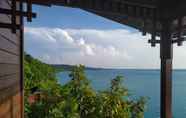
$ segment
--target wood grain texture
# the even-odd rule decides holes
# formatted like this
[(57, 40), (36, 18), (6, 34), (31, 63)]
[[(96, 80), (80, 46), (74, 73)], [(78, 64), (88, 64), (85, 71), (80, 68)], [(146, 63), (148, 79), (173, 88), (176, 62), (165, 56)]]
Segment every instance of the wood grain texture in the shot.
[[(6, 64), (19, 64), (20, 63), (19, 59), (20, 59), (19, 55), (17, 55), (13, 53), (7, 52), (4, 50), (0, 50), (0, 65), (1, 63)], [(18, 51), (17, 53), (19, 53)]]
[(21, 109), (21, 99), (20, 94), (19, 92), (15, 94), (10, 96), (10, 97), (3, 102), (0, 106), (0, 112), (1, 110), (0, 114), (0, 118), (21, 118), (21, 113), (20, 115)]
[[(21, 52), (20, 47), (24, 44), (21, 44), (20, 30), (17, 30), (16, 33), (12, 33), (11, 29), (6, 29), (0, 28), (0, 118), (23, 118), (23, 107), (22, 109), (23, 104), (22, 99), (23, 101), (22, 91), (24, 90), (20, 90), (24, 87), (22, 87), (21, 78)], [(11, 16), (9, 15), (4, 14), (0, 14), (0, 22), (3, 23), (11, 23)], [(11, 8), (9, 3), (7, 1), (9, 0), (0, 0), (0, 8), (10, 9)], [(17, 24), (20, 24), (20, 20), (18, 15), (17, 18)]]
[(10, 18), (10, 16), (5, 14), (0, 14), (0, 22), (3, 23), (11, 23)]
[(9, 3), (11, 3), (11, 1), (9, 0), (0, 0), (0, 6), (1, 8), (10, 9), (11, 7)]
[(2, 89), (0, 92), (1, 95), (0, 100), (1, 101), (0, 104), (1, 104), (5, 101), (9, 99), (15, 95), (20, 92), (20, 86), (19, 88), (20, 84), (19, 83), (15, 83), (13, 84), (7, 88), (6, 89)]
[(16, 74), (5, 75), (7, 76), (0, 77), (0, 81), (1, 85), (0, 87), (0, 91), (2, 91), (6, 89), (15, 84), (18, 84), (20, 80), (19, 79), (20, 75), (17, 73), (18, 74), (14, 73)]
[[(0, 104), (2, 104), (9, 99), (10, 99), (16, 95), (16, 94), (20, 92), (20, 87), (18, 86), (20, 86), (19, 82), (13, 82), (15, 83), (11, 83), (13, 84), (7, 88), (1, 89), (0, 94), (1, 94), (0, 99)], [(20, 101), (17, 101), (17, 103), (13, 103), (17, 105), (19, 103), (20, 105)]]
[(1, 77), (14, 74), (19, 73), (20, 73), (20, 66), (18, 65), (2, 64), (0, 64), (0, 77)]
[(19, 55), (19, 49), (18, 45), (15, 44), (6, 38), (0, 35), (0, 43), (1, 41), (0, 46), (0, 50), (3, 50), (10, 53), (17, 55)]
[(20, 35), (18, 31), (17, 32), (16, 34), (12, 34), (11, 29), (4, 29), (0, 28), (0, 36), (4, 38), (5, 39), (10, 40), (8, 41), (18, 46), (20, 45), (20, 37), (19, 39)]

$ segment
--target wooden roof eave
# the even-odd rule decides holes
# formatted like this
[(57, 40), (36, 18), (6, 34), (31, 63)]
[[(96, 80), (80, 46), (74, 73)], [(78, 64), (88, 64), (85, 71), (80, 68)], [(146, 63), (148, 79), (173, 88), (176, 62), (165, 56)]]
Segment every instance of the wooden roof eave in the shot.
[[(152, 28), (152, 24), (150, 21), (146, 26), (145, 28), (143, 27), (142, 22), (143, 22), (142, 19), (131, 17), (122, 15), (122, 16), (114, 14), (116, 15), (111, 14), (113, 15), (111, 15), (107, 13), (97, 11), (93, 11), (84, 9), (85, 10), (92, 13), (100, 16), (110, 20), (118, 22), (118, 23), (132, 27), (142, 32), (152, 33), (153, 32)], [(160, 35), (158, 31), (157, 34), (158, 35)]]
[[(156, 8), (156, 1), (158, 0), (98, 0), (99, 1), (103, 3), (103, 2), (107, 2), (116, 3), (116, 2), (122, 4), (126, 4), (131, 5), (144, 7), (149, 8)], [(79, 4), (84, 3), (85, 1), (89, 2), (93, 2), (97, 0), (33, 0), (32, 1), (33, 4), (44, 5), (63, 5), (67, 6), (66, 5), (68, 6), (68, 3), (73, 3), (75, 2)], [(16, 0), (19, 1), (27, 2), (27, 0)]]
[[(133, 5), (137, 5), (138, 7), (142, 8), (146, 7), (143, 5), (146, 5), (148, 10), (148, 11), (156, 8), (153, 6), (148, 3), (149, 4), (143, 4), (139, 3), (139, 1), (139, 0), (124, 0), (126, 1), (120, 0), (105, 0), (111, 2), (113, 2), (112, 3), (101, 5), (100, 0), (78, 0), (83, 2), (78, 2), (76, 1), (75, 3), (71, 2), (68, 3), (67, 0), (32, 0), (33, 5), (34, 4), (51, 6), (52, 5), (64, 6), (76, 8), (79, 8), (87, 11), (98, 15), (103, 17), (117, 22), (122, 24), (130, 26), (139, 30), (144, 31), (144, 26), (142, 26), (142, 24), (143, 20), (150, 21), (150, 23), (147, 23), (145, 27), (145, 32), (147, 32), (151, 33), (152, 31), (152, 22), (153, 16), (150, 12), (150, 15), (145, 17), (145, 19), (143, 15), (136, 15), (136, 11), (125, 11), (127, 10), (119, 5), (122, 5), (117, 3), (129, 4), (129, 7), (133, 7)], [(103, 5), (108, 5), (110, 4), (114, 4), (110, 6), (105, 6)], [(94, 1), (96, 3), (90, 3), (90, 1)], [(26, 2), (28, 0), (21, 0)], [(148, 0), (143, 0), (146, 1)], [(132, 1), (134, 2), (129, 2)], [(120, 6), (116, 6), (117, 5), (118, 5)], [(18, 1), (20, 0), (16, 0)], [(119, 9), (117, 8), (119, 7)]]
[(144, 7), (149, 8), (157, 8), (157, 1), (159, 0), (112, 0), (115, 1), (120, 2), (124, 4), (130, 4), (131, 5)]

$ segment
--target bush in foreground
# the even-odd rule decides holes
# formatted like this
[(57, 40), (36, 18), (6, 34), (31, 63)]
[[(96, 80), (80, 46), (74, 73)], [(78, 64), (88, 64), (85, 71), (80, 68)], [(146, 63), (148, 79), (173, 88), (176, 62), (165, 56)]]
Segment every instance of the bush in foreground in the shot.
[[(130, 100), (129, 97), (128, 90), (122, 86), (122, 77), (118, 76), (111, 81), (111, 85), (109, 90), (102, 91), (98, 92), (91, 87), (90, 83), (86, 77), (84, 70), (84, 66), (81, 65), (74, 67), (69, 76), (71, 77), (71, 81), (66, 84), (62, 86), (62, 85), (58, 84), (57, 80), (55, 76), (55, 70), (51, 67), (46, 64), (40, 62), (40, 61), (30, 58), (27, 57), (25, 61), (25, 116), (29, 118), (143, 118), (145, 109), (146, 99), (143, 97), (137, 100)], [(32, 93), (32, 88), (36, 88), (41, 91), (42, 97), (30, 105), (29, 101), (29, 97)]]

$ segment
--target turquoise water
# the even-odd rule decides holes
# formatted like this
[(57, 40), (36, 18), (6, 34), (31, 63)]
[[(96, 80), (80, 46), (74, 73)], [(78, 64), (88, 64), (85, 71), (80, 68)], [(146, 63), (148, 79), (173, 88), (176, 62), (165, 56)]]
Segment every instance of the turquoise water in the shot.
[[(125, 70), (87, 70), (86, 73), (94, 89), (99, 90), (104, 90), (108, 88), (110, 84), (110, 80), (116, 76), (121, 75), (125, 78), (123, 84), (128, 87), (129, 91), (133, 96), (133, 97), (146, 96), (150, 98), (148, 102), (148, 108), (146, 112), (145, 113), (145, 118), (159, 118), (160, 112), (159, 113), (160, 105), (160, 81), (159, 77), (160, 71), (158, 70), (127, 70), (123, 69)], [(173, 72), (173, 111), (173, 118), (185, 118), (186, 116), (186, 70), (177, 70)], [(64, 84), (70, 80), (68, 76), (69, 72), (65, 72), (61, 73), (58, 73), (57, 75), (61, 84)]]

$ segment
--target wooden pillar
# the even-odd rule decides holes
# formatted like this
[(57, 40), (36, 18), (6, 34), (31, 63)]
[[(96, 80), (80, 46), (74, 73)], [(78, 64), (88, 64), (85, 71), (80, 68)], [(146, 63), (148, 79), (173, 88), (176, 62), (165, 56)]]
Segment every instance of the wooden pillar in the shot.
[[(21, 112), (21, 118), (24, 118), (24, 21), (23, 17), (24, 19), (23, 15), (20, 15), (20, 72), (21, 70), (20, 75), (20, 85), (21, 99), (21, 105), (22, 103), (21, 109), (22, 114)], [(20, 7), (20, 11), (23, 12), (23, 8), (24, 10), (22, 0), (20, 0), (19, 7)]]
[(161, 37), (160, 48), (161, 66), (161, 113), (161, 118), (172, 118), (172, 59), (173, 49), (171, 37), (171, 32), (170, 30), (171, 22), (164, 20), (162, 23), (162, 28)]

